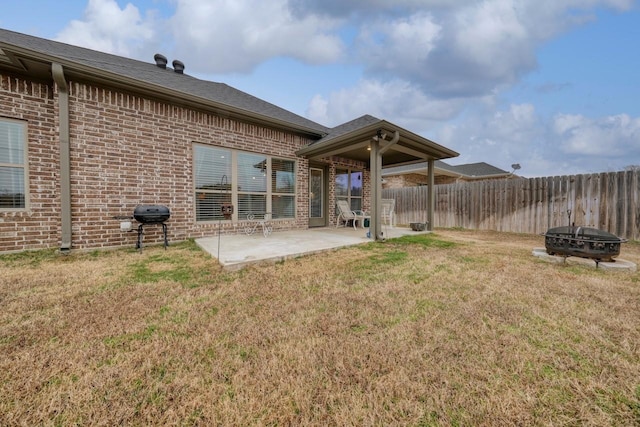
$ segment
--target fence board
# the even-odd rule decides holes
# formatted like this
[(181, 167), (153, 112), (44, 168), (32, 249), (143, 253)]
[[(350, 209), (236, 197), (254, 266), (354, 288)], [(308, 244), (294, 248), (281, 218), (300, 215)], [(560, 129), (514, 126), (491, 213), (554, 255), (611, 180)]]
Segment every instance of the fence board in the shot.
[[(640, 170), (621, 172), (525, 179), (493, 180), (436, 185), (434, 189), (435, 201), (434, 227), (457, 227), (539, 234), (552, 227), (568, 224), (567, 211), (572, 210), (571, 221), (581, 225), (599, 228), (631, 240), (640, 240)], [(383, 190), (383, 197), (396, 199), (396, 217), (398, 225), (413, 222), (425, 222), (427, 218), (428, 186)]]

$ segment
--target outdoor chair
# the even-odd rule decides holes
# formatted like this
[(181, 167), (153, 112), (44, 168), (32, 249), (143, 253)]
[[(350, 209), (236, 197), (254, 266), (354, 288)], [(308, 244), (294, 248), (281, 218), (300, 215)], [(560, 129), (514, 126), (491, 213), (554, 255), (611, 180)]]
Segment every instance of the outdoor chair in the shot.
[(381, 217), (383, 223), (392, 227), (394, 226), (395, 222), (395, 199), (382, 199), (381, 213), (382, 219)]
[(363, 211), (355, 211), (351, 210), (347, 201), (345, 200), (338, 200), (336, 204), (338, 212), (338, 216), (336, 220), (336, 229), (342, 222), (346, 227), (350, 220), (351, 221), (354, 229), (357, 229), (357, 222), (360, 221), (363, 228), (364, 226), (364, 220), (367, 218), (371, 218)]

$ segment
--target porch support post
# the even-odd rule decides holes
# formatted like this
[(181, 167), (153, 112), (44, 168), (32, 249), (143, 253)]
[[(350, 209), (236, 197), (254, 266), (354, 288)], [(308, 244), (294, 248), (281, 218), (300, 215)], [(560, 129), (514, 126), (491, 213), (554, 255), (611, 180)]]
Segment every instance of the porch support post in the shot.
[(434, 160), (429, 158), (428, 163), (428, 186), (427, 217), (428, 221), (427, 230), (433, 231), (434, 216), (435, 206), (435, 198), (434, 181), (435, 183), (434, 174)]
[(371, 211), (370, 227), (376, 240), (383, 240), (387, 237), (383, 235), (381, 225), (382, 203), (382, 155), (399, 141), (400, 136), (398, 131), (394, 131), (394, 137), (383, 148), (380, 141), (384, 139), (383, 134), (379, 131), (377, 136), (372, 138), (371, 143), (370, 161), (371, 177)]
[(380, 144), (379, 137), (373, 137), (370, 143), (370, 170), (371, 206), (370, 230), (375, 240), (379, 240), (384, 238), (381, 233), (381, 226), (380, 222), (381, 214), (380, 210), (381, 202), (381, 188), (379, 184), (381, 173), (381, 156), (379, 152)]

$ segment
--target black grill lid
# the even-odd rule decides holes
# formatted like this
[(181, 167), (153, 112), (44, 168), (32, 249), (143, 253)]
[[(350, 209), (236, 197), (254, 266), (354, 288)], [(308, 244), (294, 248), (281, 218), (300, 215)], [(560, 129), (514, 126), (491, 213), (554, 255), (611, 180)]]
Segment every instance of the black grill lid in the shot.
[(138, 222), (146, 224), (153, 224), (162, 223), (166, 221), (170, 218), (170, 211), (167, 206), (159, 205), (138, 205), (134, 210), (133, 216)]

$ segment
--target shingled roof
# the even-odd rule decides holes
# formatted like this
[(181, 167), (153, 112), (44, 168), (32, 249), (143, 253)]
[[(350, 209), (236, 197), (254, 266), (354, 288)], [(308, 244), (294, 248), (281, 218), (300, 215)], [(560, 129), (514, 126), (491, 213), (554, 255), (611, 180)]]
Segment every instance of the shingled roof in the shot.
[[(448, 175), (460, 176), (470, 179), (487, 178), (492, 177), (507, 176), (511, 173), (484, 162), (456, 165), (450, 165), (440, 160), (434, 161), (434, 169)], [(427, 162), (423, 162), (413, 164), (387, 168), (383, 169), (382, 175), (387, 176), (412, 173), (421, 173), (426, 174), (428, 167)]]
[(202, 80), (172, 69), (159, 67), (155, 62), (145, 62), (6, 30), (0, 28), (0, 68), (50, 82), (53, 63), (61, 65), (67, 80), (76, 81), (86, 81), (133, 92), (181, 105), (194, 106), (203, 110), (263, 125), (295, 132), (309, 138), (312, 149), (302, 148), (298, 153), (303, 156), (315, 154), (322, 149), (334, 149), (341, 145), (340, 155), (367, 163), (369, 159), (366, 150), (358, 150), (377, 132), (385, 132), (388, 136), (400, 131), (400, 138), (395, 147), (387, 152), (383, 160), (384, 164), (405, 163), (431, 157), (437, 159), (455, 157), (458, 153), (416, 134), (384, 120), (368, 115), (363, 116), (333, 128), (327, 127), (232, 87), (227, 84)]
[(470, 177), (486, 177), (498, 175), (507, 175), (510, 173), (506, 171), (491, 165), (484, 162), (465, 164), (454, 166), (455, 170), (461, 174)]
[(343, 124), (330, 129), (325, 137), (316, 142), (322, 142), (331, 140), (350, 133), (367, 127), (373, 124), (379, 124), (383, 122), (382, 120), (370, 115), (365, 115), (350, 121)]
[(156, 87), (158, 92), (168, 91), (213, 103), (221, 110), (226, 106), (240, 113), (245, 112), (263, 117), (278, 123), (285, 123), (320, 138), (329, 132), (329, 128), (225, 84), (203, 80), (184, 74), (179, 74), (169, 67), (162, 69), (152, 62), (145, 62), (23, 34), (0, 28), (0, 67), (13, 64), (13, 68), (19, 72), (27, 71), (29, 58), (36, 58), (45, 61), (59, 61), (67, 71), (73, 73), (74, 69), (83, 75), (85, 79), (91, 79), (92, 73), (109, 74), (115, 80), (121, 79), (144, 86), (152, 85)]

